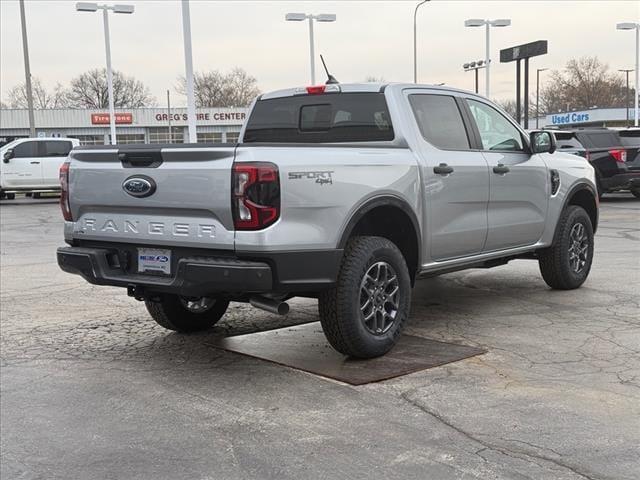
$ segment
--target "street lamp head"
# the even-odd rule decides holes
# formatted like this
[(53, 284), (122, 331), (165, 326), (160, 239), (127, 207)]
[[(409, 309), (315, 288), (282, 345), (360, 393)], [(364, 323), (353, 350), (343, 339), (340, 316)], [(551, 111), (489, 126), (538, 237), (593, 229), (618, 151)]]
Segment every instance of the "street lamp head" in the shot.
[(470, 64), (469, 63), (465, 63), (464, 65), (463, 63), (463, 69), (467, 70), (468, 69), (470, 68)]
[(474, 63), (476, 63), (478, 67), (480, 67), (484, 64), (484, 60), (480, 60), (476, 62)]
[(474, 60), (473, 62), (470, 62), (469, 65), (470, 68), (475, 68), (477, 64)]
[(509, 19), (498, 19), (496, 20), (490, 21), (491, 26), (498, 27), (503, 27), (510, 26), (511, 24), (511, 20)]
[(76, 5), (76, 10), (79, 11), (92, 12), (96, 12), (98, 9), (98, 5), (97, 3), (87, 2), (77, 2)]
[(477, 27), (485, 25), (486, 21), (482, 19), (469, 19), (464, 22), (465, 27)]
[(130, 14), (134, 13), (134, 11), (135, 7), (133, 5), (117, 4), (113, 6), (113, 11), (116, 13)]
[(319, 14), (314, 16), (314, 19), (319, 22), (332, 22), (336, 21), (336, 15), (334, 14)]
[(285, 17), (286, 22), (287, 21), (304, 21), (307, 17), (307, 15), (303, 13), (287, 13)]
[(616, 28), (619, 30), (632, 30), (636, 29), (640, 27), (640, 24), (631, 22), (624, 22), (616, 24)]

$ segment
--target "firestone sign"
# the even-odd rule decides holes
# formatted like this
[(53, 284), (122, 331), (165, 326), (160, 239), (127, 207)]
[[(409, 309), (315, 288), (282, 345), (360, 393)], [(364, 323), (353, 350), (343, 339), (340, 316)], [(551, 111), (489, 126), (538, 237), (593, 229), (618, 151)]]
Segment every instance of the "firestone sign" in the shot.
[[(110, 114), (106, 113), (92, 113), (91, 116), (91, 124), (96, 125), (108, 125), (110, 122)], [(115, 124), (133, 124), (133, 113), (115, 113)]]

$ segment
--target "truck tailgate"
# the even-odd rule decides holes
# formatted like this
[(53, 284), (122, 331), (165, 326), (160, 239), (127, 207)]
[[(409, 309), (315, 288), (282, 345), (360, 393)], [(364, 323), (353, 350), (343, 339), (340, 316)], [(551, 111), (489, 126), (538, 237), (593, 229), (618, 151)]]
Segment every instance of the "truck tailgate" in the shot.
[[(234, 233), (231, 209), (231, 174), (235, 149), (234, 145), (208, 146), (197, 145), (179, 146), (124, 145), (97, 149), (79, 149), (72, 151), (69, 175), (70, 204), (73, 221), (66, 224), (65, 231), (66, 238), (133, 243), (145, 245), (172, 246), (195, 246), (202, 248), (234, 250)], [(141, 192), (135, 189), (141, 185)]]

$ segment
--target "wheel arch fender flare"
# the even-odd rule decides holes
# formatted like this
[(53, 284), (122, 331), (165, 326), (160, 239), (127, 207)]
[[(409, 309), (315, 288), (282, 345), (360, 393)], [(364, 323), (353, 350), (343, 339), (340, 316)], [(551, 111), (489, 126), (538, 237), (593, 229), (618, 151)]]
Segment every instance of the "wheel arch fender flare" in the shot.
[(387, 194), (378, 196), (365, 200), (361, 205), (356, 208), (343, 228), (339, 238), (337, 248), (344, 249), (356, 226), (367, 214), (376, 208), (381, 207), (394, 207), (400, 209), (410, 220), (413, 227), (417, 248), (418, 264), (414, 267), (419, 268), (421, 260), (422, 235), (419, 222), (413, 209), (407, 201), (397, 196)]
[[(596, 188), (591, 184), (584, 182), (578, 182), (569, 189), (563, 201), (561, 212), (564, 212), (569, 205), (583, 206), (578, 203), (573, 203), (571, 202), (578, 193), (585, 190), (592, 197), (595, 208), (589, 211), (589, 209), (585, 209), (591, 218), (592, 222), (593, 232), (596, 232), (598, 223), (599, 207), (599, 202)], [(554, 230), (554, 243), (557, 230), (557, 221)]]

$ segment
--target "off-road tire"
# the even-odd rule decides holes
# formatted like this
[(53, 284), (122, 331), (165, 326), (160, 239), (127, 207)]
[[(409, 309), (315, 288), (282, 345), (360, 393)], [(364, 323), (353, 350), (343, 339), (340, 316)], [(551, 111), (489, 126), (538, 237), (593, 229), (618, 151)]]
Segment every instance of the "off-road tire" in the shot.
[(640, 188), (636, 189), (632, 189), (631, 192), (634, 197), (639, 198), (640, 198)]
[[(594, 248), (594, 239), (593, 228), (590, 217), (582, 207), (570, 205), (562, 213), (558, 223), (553, 245), (539, 253), (539, 265), (542, 276), (546, 283), (553, 289), (568, 290), (580, 287), (585, 281), (588, 276), (592, 264)], [(584, 267), (579, 271), (575, 271), (570, 262), (570, 249), (572, 245), (572, 229), (579, 224), (583, 225), (588, 245)]]
[[(319, 301), (319, 311), (322, 328), (329, 343), (340, 353), (357, 358), (371, 358), (384, 355), (394, 346), (403, 329), (410, 312), (411, 292), (410, 276), (404, 257), (396, 245), (383, 237), (365, 236), (352, 238), (347, 244), (335, 287), (320, 294)], [(398, 293), (396, 298), (398, 307), (394, 318), (387, 330), (379, 334), (371, 333), (365, 326), (361, 309), (361, 283), (371, 267), (380, 262), (384, 262), (392, 268), (397, 278)]]
[(179, 296), (167, 294), (155, 299), (149, 299), (145, 300), (145, 304), (148, 311), (152, 318), (161, 326), (167, 329), (184, 333), (200, 331), (209, 329), (219, 321), (225, 313), (230, 301), (218, 299), (215, 301), (214, 305), (204, 312), (196, 313), (189, 311), (182, 303)]

